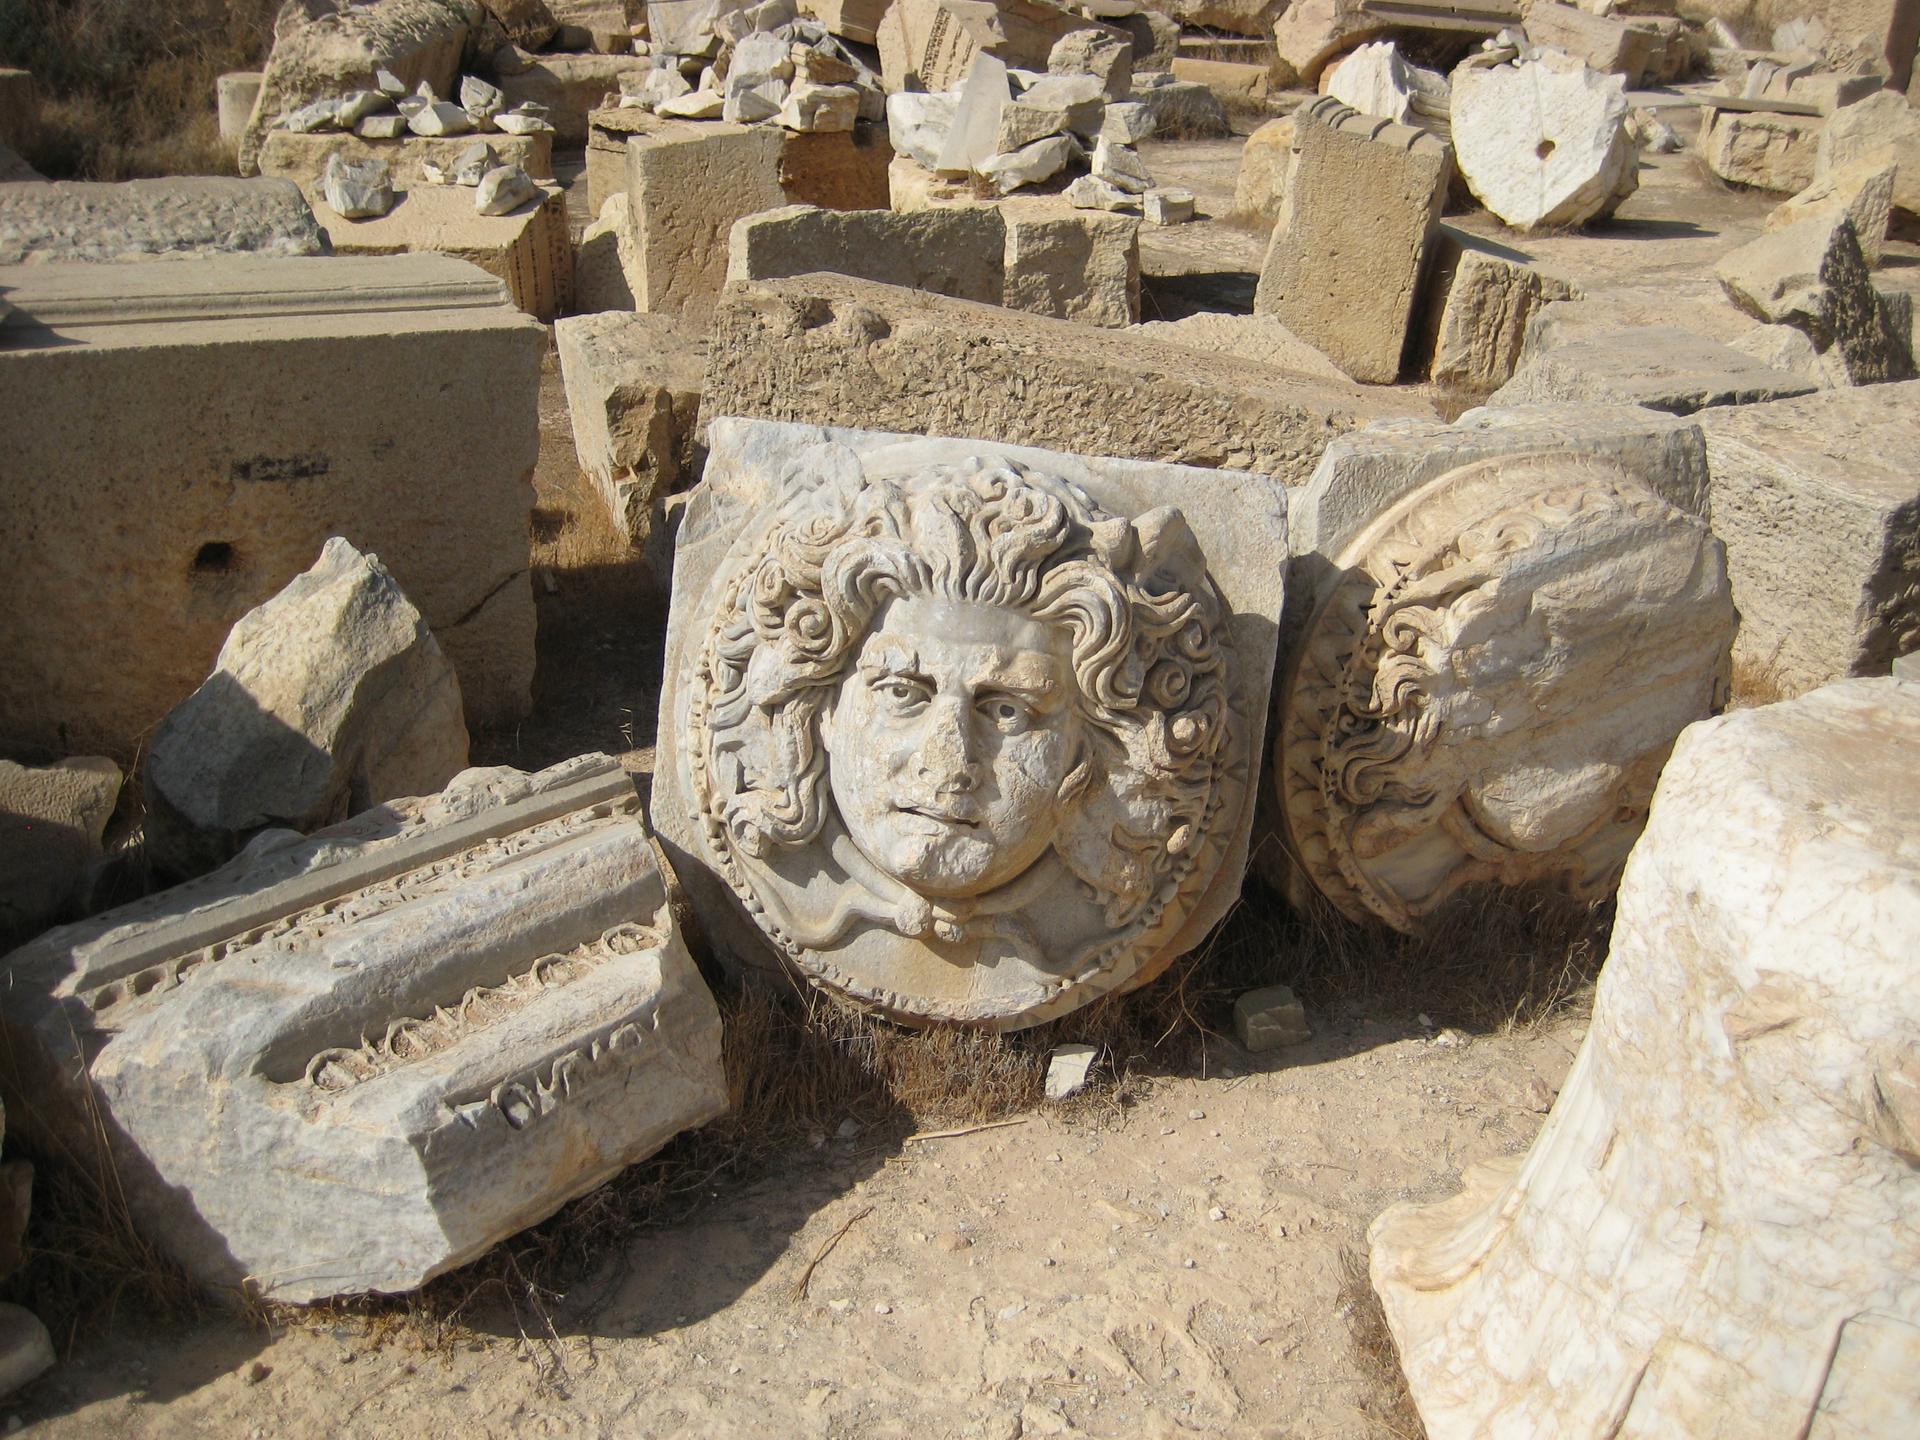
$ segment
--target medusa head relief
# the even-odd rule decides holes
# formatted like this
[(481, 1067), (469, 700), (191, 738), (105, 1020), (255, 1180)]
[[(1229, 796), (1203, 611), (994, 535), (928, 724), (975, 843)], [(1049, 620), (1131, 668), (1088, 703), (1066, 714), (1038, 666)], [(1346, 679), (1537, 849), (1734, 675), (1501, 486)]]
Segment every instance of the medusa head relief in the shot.
[(1077, 485), (1006, 459), (976, 458), (879, 475), (844, 466), (791, 489), (762, 524), (735, 541), (717, 573), (715, 613), (689, 669), (681, 761), (709, 863), (788, 960), (829, 988), (904, 1017), (994, 1021), (1017, 1010), (1025, 1024), (1107, 990), (1144, 978), (1219, 863), (1221, 806), (1244, 792), (1248, 738), (1229, 683), (1234, 660), (1226, 609), (1182, 513), (1159, 507), (1130, 519), (1104, 511)]
[(1551, 454), (1487, 460), (1440, 476), (1402, 495), (1338, 548), (1328, 589), (1298, 643), (1282, 699), (1274, 766), (1291, 855), (1317, 887), (1347, 914), (1409, 931), (1467, 884), (1553, 882), (1586, 899), (1610, 892), (1643, 825), (1659, 773), (1680, 731), (1724, 702), (1735, 617), (1721, 547), (1701, 518), (1676, 508), (1643, 481), (1598, 458)]

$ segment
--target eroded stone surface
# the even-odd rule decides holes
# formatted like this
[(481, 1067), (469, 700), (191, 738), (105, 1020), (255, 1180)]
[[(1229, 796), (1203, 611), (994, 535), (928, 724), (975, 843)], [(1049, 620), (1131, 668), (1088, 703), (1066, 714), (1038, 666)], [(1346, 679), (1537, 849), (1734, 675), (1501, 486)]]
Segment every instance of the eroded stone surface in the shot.
[(530, 776), (508, 769), (464, 771), (442, 794), (380, 807), (305, 840), (273, 831), (218, 873), (44, 937), (9, 956), (10, 1094), (34, 1093), (33, 1121), (43, 1139), (71, 1139), (95, 1102), (135, 1224), (199, 1280), (293, 1302), (364, 1291), (401, 1292), (470, 1259), (726, 1107), (718, 1014), (680, 939), (631, 781), (605, 756), (587, 756)]
[(910, 1021), (953, 1020), (1005, 1029), (1031, 1025), (1150, 978), (1200, 937), (1237, 893), (1252, 808), (1245, 770), (1263, 725), (1285, 537), (1279, 489), (1262, 476), (1061, 455), (1006, 446), (721, 419), (711, 425), (707, 480), (678, 532), (655, 816), (681, 874), (698, 873), (710, 918), (731, 917), (725, 944), (744, 959), (770, 949), (827, 990)]
[(1532, 1151), (1469, 1170), (1464, 1194), (1434, 1206), (1394, 1205), (1371, 1228), (1371, 1271), (1428, 1434), (1439, 1440), (1502, 1440), (1506, 1437), (1897, 1436), (1909, 1425), (1920, 1342), (1920, 1020), (1911, 939), (1920, 932), (1920, 838), (1908, 821), (1920, 804), (1920, 686), (1885, 678), (1838, 683), (1796, 701), (1744, 710), (1691, 727), (1676, 744), (1623, 881), (1613, 936), (1587, 1039)]
[(328, 242), (301, 190), (287, 180), (207, 177), (173, 177), (123, 182), (19, 181), (0, 183), (0, 264), (146, 260), (158, 256), (246, 253), (273, 256), (313, 256), (327, 253)]
[(1335, 441), (1294, 506), (1293, 609), (1308, 618), (1291, 645), (1272, 764), (1292, 855), (1315, 886), (1350, 916), (1410, 931), (1466, 884), (1557, 882), (1579, 896), (1601, 896), (1615, 884), (1675, 735), (1724, 700), (1735, 619), (1722, 548), (1705, 523), (1704, 451), (1698, 427), (1625, 409), (1474, 412), (1457, 427), (1394, 421)]
[(121, 791), (122, 777), (119, 767), (103, 756), (73, 757), (51, 766), (32, 768), (0, 760), (0, 949), (19, 942), (40, 926), (55, 920), (87, 864), (101, 854), (103, 832)]

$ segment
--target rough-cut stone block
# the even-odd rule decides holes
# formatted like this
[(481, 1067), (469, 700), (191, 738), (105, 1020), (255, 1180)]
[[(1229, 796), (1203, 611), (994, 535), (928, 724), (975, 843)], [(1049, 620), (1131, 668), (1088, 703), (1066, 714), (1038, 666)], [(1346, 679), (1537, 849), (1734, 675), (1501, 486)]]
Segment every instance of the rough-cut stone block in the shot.
[(395, 206), (385, 216), (366, 220), (346, 220), (329, 209), (317, 212), (336, 255), (377, 256), (430, 251), (467, 261), (503, 281), (517, 306), (539, 319), (549, 320), (571, 308), (573, 254), (562, 187), (550, 182), (537, 186), (540, 199), (501, 216), (477, 213), (472, 187), (417, 185), (397, 196)]
[(1920, 647), (1920, 495), (1913, 478), (1920, 382), (1826, 391), (1802, 398), (1702, 413), (1712, 476), (1712, 514), (1716, 532), (1724, 541), (1741, 624), (1734, 655), (1744, 674), (1787, 693), (1798, 693), (1835, 678), (1883, 673), (1894, 656)]
[(1527, 7), (1524, 27), (1528, 41), (1570, 53), (1595, 70), (1621, 76), (1629, 87), (1638, 88), (1644, 83), (1653, 60), (1653, 37), (1650, 32), (1608, 15), (1595, 14), (1557, 0), (1538, 0)]
[(1774, 209), (1765, 220), (1767, 231), (1779, 230), (1805, 219), (1845, 215), (1851, 220), (1862, 255), (1870, 268), (1880, 263), (1891, 213), (1899, 164), (1890, 145), (1819, 174), (1812, 184)]
[(1231, 125), (1221, 101), (1209, 87), (1196, 81), (1184, 81), (1164, 75), (1139, 77), (1131, 99), (1144, 106), (1151, 120), (1151, 134), (1168, 139), (1222, 138), (1232, 133)]
[(788, 203), (778, 177), (785, 132), (775, 127), (753, 127), (717, 122), (705, 125), (697, 135), (678, 131), (635, 135), (627, 145), (628, 189), (639, 263), (635, 300), (641, 310), (678, 315), (697, 325), (705, 320), (726, 280), (729, 232), (740, 218)]
[(636, 309), (635, 287), (638, 282), (638, 255), (628, 196), (622, 191), (611, 196), (597, 218), (588, 224), (574, 252), (574, 311), (580, 314)]
[(1805, 189), (1814, 179), (1817, 146), (1822, 122), (1818, 118), (1786, 114), (1718, 110), (1704, 107), (1699, 142), (1701, 158), (1711, 172), (1730, 182), (1775, 193), (1792, 194)]
[(379, 807), (305, 840), (277, 831), (215, 874), (49, 935), (10, 956), (8, 1096), (33, 1095), (36, 1127), (94, 1151), (69, 1131), (96, 1107), (133, 1223), (201, 1281), (289, 1301), (412, 1289), (542, 1218), (727, 1105), (718, 1014), (680, 938), (631, 780), (606, 756), (587, 756), (530, 776), (506, 769), (464, 771), (442, 794)]
[(900, 214), (887, 210), (841, 212), (808, 206), (788, 206), (742, 217), (731, 229), (727, 280), (775, 279), (825, 270), (892, 285), (991, 304), (1001, 303), (1005, 287), (1003, 256), (1011, 245), (1007, 227), (994, 207), (945, 207)]
[(1897, 166), (1893, 204), (1910, 215), (1920, 215), (1920, 110), (1897, 93), (1888, 90), (1836, 111), (1820, 128), (1815, 142), (1811, 179), (1825, 177), (1844, 166), (1891, 146)]
[(1004, 304), (1010, 308), (1099, 326), (1120, 327), (1138, 322), (1140, 312), (1140, 276), (1138, 222), (1128, 216), (1091, 214), (1043, 215), (1015, 206), (1004, 211), (1006, 236)]
[(0, 265), (70, 261), (135, 261), (165, 256), (243, 253), (277, 256), (325, 255), (328, 242), (300, 188), (285, 180), (202, 177), (171, 177), (123, 182), (18, 181), (0, 184)]
[(1465, 885), (1555, 883), (1586, 899), (1610, 890), (1641, 825), (1660, 765), (1677, 733), (1724, 701), (1735, 617), (1722, 548), (1707, 528), (1706, 454), (1698, 426), (1626, 406), (1475, 411), (1453, 427), (1409, 420), (1379, 424), (1332, 442), (1309, 484), (1293, 494), (1288, 636), (1271, 769), (1286, 831), (1280, 851), (1300, 869), (1277, 877), (1296, 895), (1304, 878), (1353, 918), (1413, 931)]
[(1463, 179), (1475, 197), (1507, 225), (1520, 230), (1578, 226), (1611, 214), (1638, 186), (1638, 148), (1632, 132), (1624, 82), (1617, 76), (1602, 75), (1569, 56), (1546, 50), (1533, 59), (1489, 65), (1470, 60), (1455, 72), (1449, 101), (1450, 129)]
[(1461, 1195), (1435, 1205), (1395, 1204), (1370, 1228), (1371, 1274), (1427, 1434), (1437, 1440), (1553, 1435), (1565, 1440), (1723, 1435), (1893, 1437), (1911, 1428), (1920, 1328), (1920, 990), (1914, 986), (1913, 938), (1920, 926), (1920, 687), (1885, 678), (1836, 684), (1804, 698), (1706, 720), (1682, 734), (1662, 775), (1646, 831), (1628, 863), (1589, 1031), (1532, 1151), (1472, 1166)]
[(238, 71), (220, 75), (216, 81), (216, 105), (218, 129), (222, 139), (237, 147), (246, 129), (262, 87), (264, 71)]
[(1045, 73), (1053, 46), (1069, 32), (1088, 29), (1122, 35), (1108, 27), (1041, 0), (894, 0), (876, 27), (876, 40), (886, 91), (918, 89), (936, 93), (957, 88), (966, 77), (975, 54), (984, 51), (1011, 66)]
[[(8, 396), (8, 435), (0, 455), (0, 632), (8, 636), (9, 679), (0, 689), (0, 745), (97, 750), (125, 760), (161, 717), (205, 679), (232, 624), (306, 568), (333, 534), (380, 555), (454, 663), (472, 725), (498, 725), (523, 717), (529, 704), (535, 629), (527, 556), (543, 330), (510, 306), (500, 282), (446, 256), (377, 259), (220, 257), (110, 266), (30, 266), (0, 269), (0, 286), (15, 309), (0, 333), (0, 392)], [(125, 645), (128, 635), (164, 635), (165, 643)], [(433, 376), (430, 400), (405, 377)]]
[(545, 117), (554, 127), (554, 143), (563, 146), (580, 146), (588, 140), (588, 114), (601, 107), (607, 94), (620, 92), (622, 77), (644, 70), (650, 62), (630, 55), (572, 54), (547, 54), (521, 73), (498, 77), (508, 110), (530, 102), (547, 107)]
[(569, 406), (575, 448), (581, 469), (590, 476), (618, 530), (638, 546), (647, 543), (653, 502), (679, 485), (691, 470), (705, 359), (704, 342), (669, 315), (610, 313), (565, 318), (555, 325), (555, 339)]
[(1269, 220), (1277, 218), (1285, 193), (1293, 154), (1294, 120), (1291, 115), (1268, 121), (1252, 132), (1242, 149), (1237, 176), (1233, 212), (1236, 216)]
[[(1324, 96), (1295, 113), (1295, 162), (1256, 291), (1255, 312), (1274, 315), (1357, 380), (1391, 384), (1402, 368), (1422, 266), (1444, 200), (1452, 163), (1445, 145), (1421, 131), (1358, 113)], [(1365, 233), (1366, 244), (1355, 246), (1349, 237)]]
[(264, 828), (312, 831), (388, 800), (436, 791), (466, 766), (469, 749), (458, 682), (425, 621), (377, 559), (333, 536), (313, 566), (233, 625), (208, 679), (160, 722), (144, 761), (146, 856), (157, 871), (176, 879), (199, 875), (230, 859)]
[(119, 767), (104, 756), (74, 757), (48, 767), (28, 767), (0, 760), (0, 948), (10, 947), (60, 915), (85, 867), (101, 854), (104, 829), (115, 808), (123, 780)]
[(1544, 350), (1529, 350), (1511, 380), (1493, 395), (1491, 403), (1502, 406), (1563, 402), (1636, 404), (1675, 414), (1688, 414), (1708, 406), (1742, 405), (1806, 394), (1818, 387), (1806, 378), (1772, 369), (1749, 355), (1681, 329), (1666, 327), (1641, 327), (1612, 331)]
[(713, 316), (702, 418), (736, 415), (811, 423), (877, 425), (908, 433), (958, 434), (1048, 448), (1259, 471), (1291, 484), (1305, 480), (1327, 439), (1366, 420), (1426, 407), (1415, 397), (1326, 382), (1242, 360), (1213, 356), (1077, 324), (824, 274), (730, 287)]
[[(391, 140), (369, 140), (350, 133), (330, 132), (299, 133), (279, 130), (268, 132), (259, 151), (259, 173), (293, 180), (316, 208), (323, 200), (320, 183), (330, 156), (338, 154), (348, 162), (382, 161), (389, 166), (395, 186), (403, 190), (428, 184), (427, 165), (450, 173), (460, 155), (476, 142), (472, 134), (449, 137), (407, 137)], [(535, 179), (552, 179), (553, 133), (538, 132), (523, 136), (489, 132), (482, 138), (503, 164), (518, 165)]]
[[(750, 965), (782, 959), (814, 984), (911, 1022), (959, 1021), (1001, 1030), (1030, 1026), (1144, 982), (1201, 939), (1238, 896), (1251, 822), (1253, 750), (1262, 737), (1283, 582), (1273, 557), (1286, 553), (1283, 492), (1266, 476), (1055, 453), (1007, 445), (722, 418), (711, 423), (707, 474), (678, 530), (661, 721), (654, 809), (662, 840), (722, 952)], [(1161, 626), (1141, 621), (1142, 606), (1169, 617)], [(803, 775), (785, 757), (812, 755)]]
[(1180, 57), (1174, 61), (1170, 72), (1180, 81), (1202, 85), (1223, 100), (1231, 99), (1237, 102), (1254, 102), (1266, 99), (1270, 84), (1270, 71), (1267, 65), (1230, 61)]
[(1236, 1037), (1244, 1048), (1256, 1053), (1302, 1043), (1311, 1038), (1303, 1007), (1289, 986), (1277, 985), (1242, 993), (1235, 1001), (1233, 1016)]
[(632, 135), (666, 130), (679, 123), (668, 117), (660, 117), (644, 109), (628, 106), (602, 106), (589, 113), (585, 149), (585, 173), (588, 207), (595, 216), (602, 214), (608, 199), (627, 190), (626, 141)]
[(1565, 285), (1549, 281), (1524, 258), (1493, 243), (1443, 224), (1437, 230), (1426, 284), (1428, 300), (1422, 334), (1430, 346), (1429, 377), (1433, 383), (1463, 395), (1488, 395), (1512, 378), (1521, 358), (1530, 320), (1550, 292), (1563, 299)]
[(375, 88), (376, 71), (386, 69), (409, 91), (425, 82), (438, 96), (450, 95), (470, 31), (482, 18), (477, 0), (384, 0), (378, 5), (350, 5), (337, 0), (319, 0), (315, 3), (283, 6), (275, 21), (272, 49), (265, 66), (259, 98), (239, 144), (239, 172), (244, 176), (256, 173), (258, 150), (269, 127), (283, 115), (313, 101)]

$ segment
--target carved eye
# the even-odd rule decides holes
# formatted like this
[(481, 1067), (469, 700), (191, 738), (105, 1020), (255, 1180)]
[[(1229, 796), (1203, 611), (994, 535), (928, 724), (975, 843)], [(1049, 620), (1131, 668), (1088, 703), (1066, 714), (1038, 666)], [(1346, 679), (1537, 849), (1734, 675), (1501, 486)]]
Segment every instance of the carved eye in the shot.
[(878, 680), (873, 688), (893, 712), (904, 714), (918, 708), (926, 701), (927, 695), (923, 686), (900, 676), (890, 676)]
[(979, 708), (984, 717), (1003, 734), (1016, 734), (1025, 732), (1031, 727), (1032, 716), (1026, 707), (1010, 697), (996, 696), (984, 700)]

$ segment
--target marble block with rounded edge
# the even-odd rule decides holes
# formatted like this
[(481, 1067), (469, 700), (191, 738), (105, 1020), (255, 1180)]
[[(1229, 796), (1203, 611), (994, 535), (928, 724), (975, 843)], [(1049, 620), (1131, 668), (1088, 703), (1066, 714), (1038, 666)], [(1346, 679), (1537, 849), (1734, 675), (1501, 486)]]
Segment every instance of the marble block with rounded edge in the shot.
[(1839, 682), (1801, 698), (1700, 722), (1680, 736), (1627, 869), (1590, 1030), (1550, 1116), (1530, 1152), (1470, 1168), (1463, 1195), (1433, 1205), (1395, 1204), (1371, 1227), (1371, 1271), (1427, 1434), (1438, 1440), (1602, 1440), (1685, 1436), (1777, 1440), (1910, 1434), (1920, 1354), (1920, 1006), (1914, 943), (1920, 924), (1920, 686), (1886, 677)]
[(1068, 455), (1003, 445), (721, 418), (710, 423), (707, 477), (678, 533), (653, 813), (659, 833), (721, 949), (761, 966), (778, 957), (827, 991), (912, 1023), (955, 1021), (1003, 1030), (1032, 1025), (1147, 980), (1202, 938), (1237, 896), (1246, 860), (1256, 750), (1263, 732), (1286, 549), (1282, 490), (1265, 476)]
[(1289, 855), (1303, 876), (1352, 918), (1412, 931), (1466, 884), (1556, 882), (1583, 896), (1603, 895), (1615, 884), (1675, 735), (1724, 701), (1735, 621), (1722, 546), (1707, 527), (1705, 448), (1698, 426), (1627, 407), (1472, 412), (1452, 427), (1417, 421), (1384, 422), (1331, 443), (1312, 481), (1293, 496), (1289, 621), (1272, 767)]

